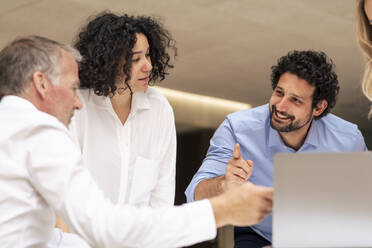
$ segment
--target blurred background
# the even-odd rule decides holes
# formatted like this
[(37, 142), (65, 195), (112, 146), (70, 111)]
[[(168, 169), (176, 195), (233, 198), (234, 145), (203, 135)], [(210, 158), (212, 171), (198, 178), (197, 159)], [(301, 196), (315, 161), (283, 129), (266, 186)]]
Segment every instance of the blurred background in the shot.
[[(138, 0), (134, 1), (126, 0), (1, 0), (0, 7), (0, 48), (16, 37), (29, 34), (37, 34), (66, 43), (71, 44), (79, 30), (87, 21), (89, 17), (105, 10), (136, 15), (148, 15), (158, 17), (173, 36), (177, 43), (178, 55), (175, 61), (175, 68), (171, 70), (168, 78), (159, 84), (163, 93), (167, 96), (175, 112), (178, 143), (176, 205), (185, 202), (183, 192), (204, 158), (210, 139), (218, 125), (223, 121), (225, 115), (236, 110), (257, 106), (267, 103), (272, 91), (270, 80), (271, 67), (279, 57), (291, 50), (321, 50), (328, 54), (334, 61), (339, 78), (341, 89), (336, 106), (332, 112), (345, 119), (357, 124), (363, 133), (368, 147), (372, 148), (372, 124), (367, 118), (370, 103), (362, 94), (360, 84), (363, 67), (363, 59), (354, 38), (354, 16), (355, 0), (283, 0), (279, 1), (237, 0)], [(231, 247), (231, 227), (219, 231), (219, 236), (214, 240), (200, 244), (194, 247)]]

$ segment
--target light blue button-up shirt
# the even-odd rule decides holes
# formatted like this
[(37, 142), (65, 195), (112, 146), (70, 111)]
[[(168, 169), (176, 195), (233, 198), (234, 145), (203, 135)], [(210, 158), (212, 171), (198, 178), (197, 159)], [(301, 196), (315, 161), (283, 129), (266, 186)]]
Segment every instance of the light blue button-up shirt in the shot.
[[(200, 181), (205, 179), (217, 177), (225, 174), (226, 166), (232, 155), (234, 147), (236, 143), (240, 144), (242, 157), (246, 160), (251, 159), (254, 163), (253, 171), (251, 177), (247, 180), (257, 185), (268, 186), (273, 186), (273, 158), (276, 153), (293, 153), (297, 151), (284, 144), (277, 131), (271, 128), (270, 121), (269, 105), (267, 104), (252, 109), (240, 111), (228, 115), (224, 121), (216, 131), (210, 142), (210, 146), (207, 154), (200, 168), (193, 178), (185, 192), (188, 202), (193, 201), (194, 192), (195, 188)], [(320, 119), (312, 121), (310, 128), (304, 143), (297, 152), (353, 152), (367, 151), (364, 139), (356, 125), (346, 121), (332, 114), (328, 114)], [(269, 215), (259, 224), (252, 226), (252, 229), (268, 240), (272, 242), (272, 215)]]

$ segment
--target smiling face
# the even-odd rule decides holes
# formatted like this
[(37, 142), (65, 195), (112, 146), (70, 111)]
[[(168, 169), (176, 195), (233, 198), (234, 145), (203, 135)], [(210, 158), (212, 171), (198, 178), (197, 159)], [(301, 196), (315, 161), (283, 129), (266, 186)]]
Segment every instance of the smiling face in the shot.
[[(132, 63), (130, 72), (131, 78), (128, 82), (133, 92), (140, 91), (144, 91), (148, 88), (148, 84), (150, 77), (152, 66), (151, 60), (149, 52), (149, 44), (147, 39), (144, 34), (139, 33), (135, 35), (137, 40), (132, 50), (133, 55), (132, 59)], [(119, 80), (119, 84), (124, 81), (125, 77), (123, 72), (121, 72), (121, 80)], [(120, 89), (120, 87), (117, 88)]]
[(305, 80), (289, 72), (286, 72), (281, 76), (275, 89), (270, 99), (270, 123), (272, 128), (280, 132), (290, 132), (302, 129), (308, 129), (310, 125), (311, 121), (314, 116), (319, 115), (318, 111), (315, 111), (312, 105), (313, 101), (312, 97), (315, 90), (315, 87), (311, 85)]

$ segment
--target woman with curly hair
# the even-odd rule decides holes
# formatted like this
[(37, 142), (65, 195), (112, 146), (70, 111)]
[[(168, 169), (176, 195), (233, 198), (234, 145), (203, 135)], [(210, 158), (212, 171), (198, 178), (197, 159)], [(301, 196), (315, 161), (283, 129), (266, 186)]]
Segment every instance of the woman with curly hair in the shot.
[(77, 113), (71, 124), (70, 129), (82, 152), (85, 164), (90, 170), (94, 178), (105, 193), (114, 203), (156, 207), (174, 204), (175, 185), (176, 136), (173, 111), (166, 98), (153, 88), (149, 88), (149, 85), (166, 78), (168, 68), (172, 68), (170, 52), (176, 53), (175, 43), (168, 31), (154, 18), (141, 16), (118, 15), (105, 12), (97, 16), (84, 27), (78, 36), (75, 46), (82, 56), (82, 60), (79, 65), (80, 87), (80, 93), (84, 108)]

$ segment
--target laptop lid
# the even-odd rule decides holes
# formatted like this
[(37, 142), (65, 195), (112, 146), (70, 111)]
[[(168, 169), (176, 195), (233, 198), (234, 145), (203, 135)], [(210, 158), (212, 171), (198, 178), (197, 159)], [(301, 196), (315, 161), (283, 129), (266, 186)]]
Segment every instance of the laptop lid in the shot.
[(372, 153), (366, 152), (364, 153), (299, 153), (277, 154), (274, 159), (274, 195), (273, 218), (273, 247), (372, 247)]

